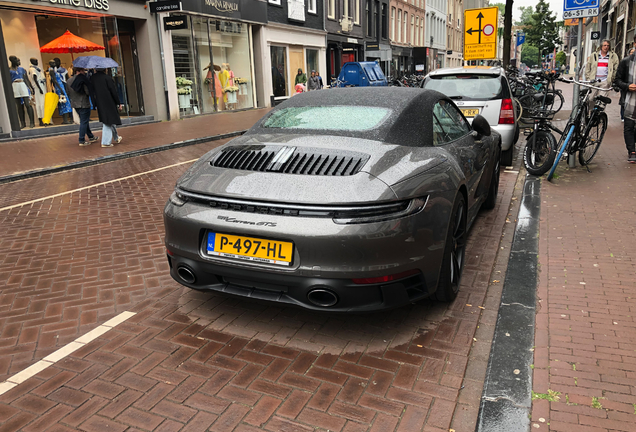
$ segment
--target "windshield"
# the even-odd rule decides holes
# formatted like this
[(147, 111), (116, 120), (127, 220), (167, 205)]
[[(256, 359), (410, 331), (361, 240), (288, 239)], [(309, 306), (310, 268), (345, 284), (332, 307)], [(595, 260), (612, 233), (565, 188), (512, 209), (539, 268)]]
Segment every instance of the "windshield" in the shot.
[(391, 110), (386, 108), (351, 106), (309, 106), (307, 107), (290, 107), (279, 110), (266, 119), (262, 126), (264, 128), (303, 129), (345, 131), (360, 131), (372, 129), (378, 126), (387, 118)]
[(438, 91), (451, 98), (466, 100), (489, 100), (502, 98), (502, 84), (499, 77), (490, 75), (466, 74), (457, 74), (455, 75), (431, 76), (425, 81), (424, 88)]

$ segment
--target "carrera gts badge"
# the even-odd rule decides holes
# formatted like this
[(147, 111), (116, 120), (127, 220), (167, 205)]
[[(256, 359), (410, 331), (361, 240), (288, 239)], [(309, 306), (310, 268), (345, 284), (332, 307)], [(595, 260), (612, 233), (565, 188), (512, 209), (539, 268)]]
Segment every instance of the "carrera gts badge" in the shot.
[(236, 218), (218, 215), (217, 218), (226, 222), (247, 225), (261, 226), (270, 227), (276, 227), (277, 224), (273, 222), (257, 222), (241, 220), (236, 219)]

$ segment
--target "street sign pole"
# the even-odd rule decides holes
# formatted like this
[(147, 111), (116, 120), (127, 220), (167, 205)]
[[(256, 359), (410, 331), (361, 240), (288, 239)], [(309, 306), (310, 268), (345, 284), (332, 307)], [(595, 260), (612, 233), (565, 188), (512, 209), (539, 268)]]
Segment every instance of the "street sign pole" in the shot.
[[(581, 17), (578, 24), (577, 41), (577, 53), (575, 67), (575, 79), (578, 80), (580, 79), (580, 70), (582, 66), (582, 42), (583, 20)], [(576, 107), (579, 101), (579, 85), (574, 83), (573, 107)], [(568, 155), (568, 164), (571, 169), (576, 167), (575, 155), (570, 154), (572, 155)], [(575, 114), (575, 110), (572, 110), (571, 117)]]

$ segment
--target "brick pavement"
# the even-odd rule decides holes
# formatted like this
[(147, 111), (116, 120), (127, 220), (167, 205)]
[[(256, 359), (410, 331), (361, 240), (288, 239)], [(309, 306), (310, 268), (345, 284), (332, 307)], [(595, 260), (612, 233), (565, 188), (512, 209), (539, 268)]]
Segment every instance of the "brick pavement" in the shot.
[(552, 183), (543, 180), (540, 231), (540, 269), (538, 293), (539, 300), (536, 326), (534, 372), (534, 390), (536, 397), (553, 399), (536, 399), (533, 404), (532, 420), (533, 430), (596, 432), (636, 430), (636, 283), (635, 277), (636, 247), (634, 240), (634, 211), (636, 207), (636, 166), (627, 163), (618, 106), (614, 96), (614, 103), (608, 107), (609, 127), (599, 152), (591, 166), (592, 174), (579, 167), (567, 170), (563, 163), (557, 171), (558, 178)]
[[(508, 208), (514, 190), (516, 174), (503, 174), (498, 207), (493, 212), (481, 213), (470, 233), (466, 268), (459, 298), (450, 306), (426, 301), (380, 315), (329, 315), (189, 290), (175, 283), (169, 276), (163, 247), (161, 211), (175, 181), (185, 168), (181, 166), (0, 212), (0, 254), (2, 290), (0, 297), (0, 381), (14, 374), (123, 311), (131, 310), (136, 316), (0, 397), (0, 431), (135, 430), (310, 430), (316, 427), (332, 430), (385, 430), (473, 431), (489, 349), (487, 331), (496, 321), (497, 285), (490, 282), (504, 228), (510, 228)], [(22, 181), (22, 188), (38, 190), (42, 178)], [(147, 157), (180, 157), (181, 149)], [(72, 174), (64, 173), (47, 177), (52, 184), (60, 174), (70, 181)]]
[[(124, 140), (113, 148), (101, 148), (100, 142), (84, 147), (79, 147), (77, 133), (34, 139), (0, 143), (0, 177), (83, 161), (95, 159), (107, 155), (119, 154), (182, 141), (229, 133), (248, 129), (270, 109), (258, 109), (236, 112), (226, 112), (200, 116), (173, 121), (129, 126), (119, 129)], [(101, 138), (101, 130), (94, 133)]]

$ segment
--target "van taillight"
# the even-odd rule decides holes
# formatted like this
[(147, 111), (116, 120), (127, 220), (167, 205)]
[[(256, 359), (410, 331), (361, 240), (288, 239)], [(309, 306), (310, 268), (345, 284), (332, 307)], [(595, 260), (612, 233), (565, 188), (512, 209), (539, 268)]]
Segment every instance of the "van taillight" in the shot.
[(512, 99), (503, 99), (501, 104), (501, 108), (499, 120), (499, 124), (514, 124), (514, 115), (513, 104)]

